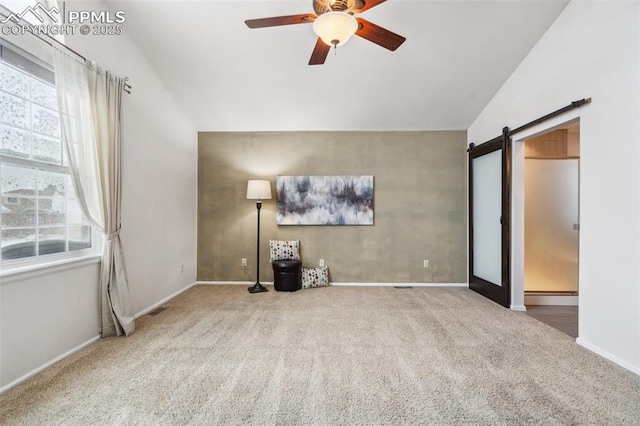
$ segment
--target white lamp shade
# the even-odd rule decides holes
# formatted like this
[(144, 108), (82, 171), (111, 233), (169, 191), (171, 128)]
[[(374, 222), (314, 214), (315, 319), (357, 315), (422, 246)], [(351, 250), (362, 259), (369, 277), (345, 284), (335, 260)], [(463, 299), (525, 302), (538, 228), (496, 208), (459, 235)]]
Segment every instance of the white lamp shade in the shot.
[(347, 42), (352, 35), (358, 30), (358, 24), (355, 17), (345, 12), (335, 11), (330, 11), (319, 16), (313, 23), (313, 30), (317, 36), (321, 38), (324, 43), (330, 46), (340, 46)]
[(265, 199), (271, 199), (271, 188), (270, 181), (266, 180), (248, 180), (247, 191), (246, 199), (256, 199), (260, 200)]

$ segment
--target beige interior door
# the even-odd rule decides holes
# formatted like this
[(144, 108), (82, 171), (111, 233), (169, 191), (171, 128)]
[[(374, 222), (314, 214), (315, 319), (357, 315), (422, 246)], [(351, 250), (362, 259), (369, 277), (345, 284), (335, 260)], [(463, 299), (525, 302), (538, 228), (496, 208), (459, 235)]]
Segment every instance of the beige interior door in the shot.
[(525, 159), (525, 292), (567, 292), (574, 293), (578, 291), (579, 223), (578, 211), (579, 159)]

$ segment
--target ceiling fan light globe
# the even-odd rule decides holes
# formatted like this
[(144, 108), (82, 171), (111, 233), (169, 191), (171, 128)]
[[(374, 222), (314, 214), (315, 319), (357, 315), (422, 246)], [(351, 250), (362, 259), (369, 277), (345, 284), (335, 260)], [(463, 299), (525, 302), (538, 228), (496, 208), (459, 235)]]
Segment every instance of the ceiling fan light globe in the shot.
[(345, 12), (335, 11), (327, 12), (319, 16), (313, 23), (313, 30), (318, 37), (326, 44), (330, 46), (340, 46), (344, 44), (355, 34), (358, 29), (358, 24), (355, 17)]

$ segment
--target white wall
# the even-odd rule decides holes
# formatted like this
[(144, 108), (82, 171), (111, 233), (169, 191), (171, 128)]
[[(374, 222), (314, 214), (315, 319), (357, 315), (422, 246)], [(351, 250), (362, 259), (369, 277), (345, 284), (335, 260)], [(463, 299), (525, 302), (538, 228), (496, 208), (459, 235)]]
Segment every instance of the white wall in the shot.
[(66, 353), (96, 338), (99, 328), (98, 289), (99, 264), (97, 258), (91, 261), (49, 270), (44, 276), (37, 273), (19, 277), (4, 277), (0, 286), (0, 390), (29, 373), (34, 372)]
[(487, 106), (468, 130), (468, 141), (477, 144), (499, 135), (504, 125), (514, 128), (584, 97), (592, 97), (594, 102), (548, 124), (537, 126), (536, 131), (580, 116), (581, 135), (580, 242), (580, 292), (579, 343), (640, 374), (640, 215), (639, 123), (640, 105), (639, 33), (640, 11), (638, 2), (624, 1), (616, 2), (572, 1)]
[[(117, 36), (75, 36), (67, 39), (68, 45), (89, 59), (97, 61), (113, 72), (130, 78), (134, 94), (124, 96), (124, 143), (122, 237), (133, 309), (134, 313), (140, 313), (195, 282), (196, 265), (197, 165), (197, 131), (189, 119), (177, 106), (140, 51), (126, 34)], [(2, 309), (0, 316), (0, 389), (98, 335), (97, 265), (69, 269), (20, 281), (5, 280), (0, 286)], [(82, 9), (107, 10), (103, 2), (84, 2), (66, 1), (67, 10)], [(64, 327), (50, 327), (54, 318), (64, 318)]]

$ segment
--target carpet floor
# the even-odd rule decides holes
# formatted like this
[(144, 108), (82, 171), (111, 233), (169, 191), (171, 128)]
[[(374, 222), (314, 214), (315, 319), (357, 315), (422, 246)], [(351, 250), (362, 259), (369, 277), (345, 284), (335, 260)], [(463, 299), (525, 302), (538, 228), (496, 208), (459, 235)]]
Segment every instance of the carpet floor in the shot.
[(640, 377), (578, 346), (569, 336), (524, 314), (505, 309), (464, 288), (448, 288), (330, 287), (288, 293), (274, 292), (250, 295), (243, 286), (196, 286), (167, 303), (165, 311), (138, 319), (136, 333), (128, 338), (106, 338), (60, 362), (35, 377), (0, 396), (0, 425), (187, 425), (238, 425), (242, 424), (289, 425), (467, 424), (516, 425), (528, 424), (605, 425), (640, 424)]

